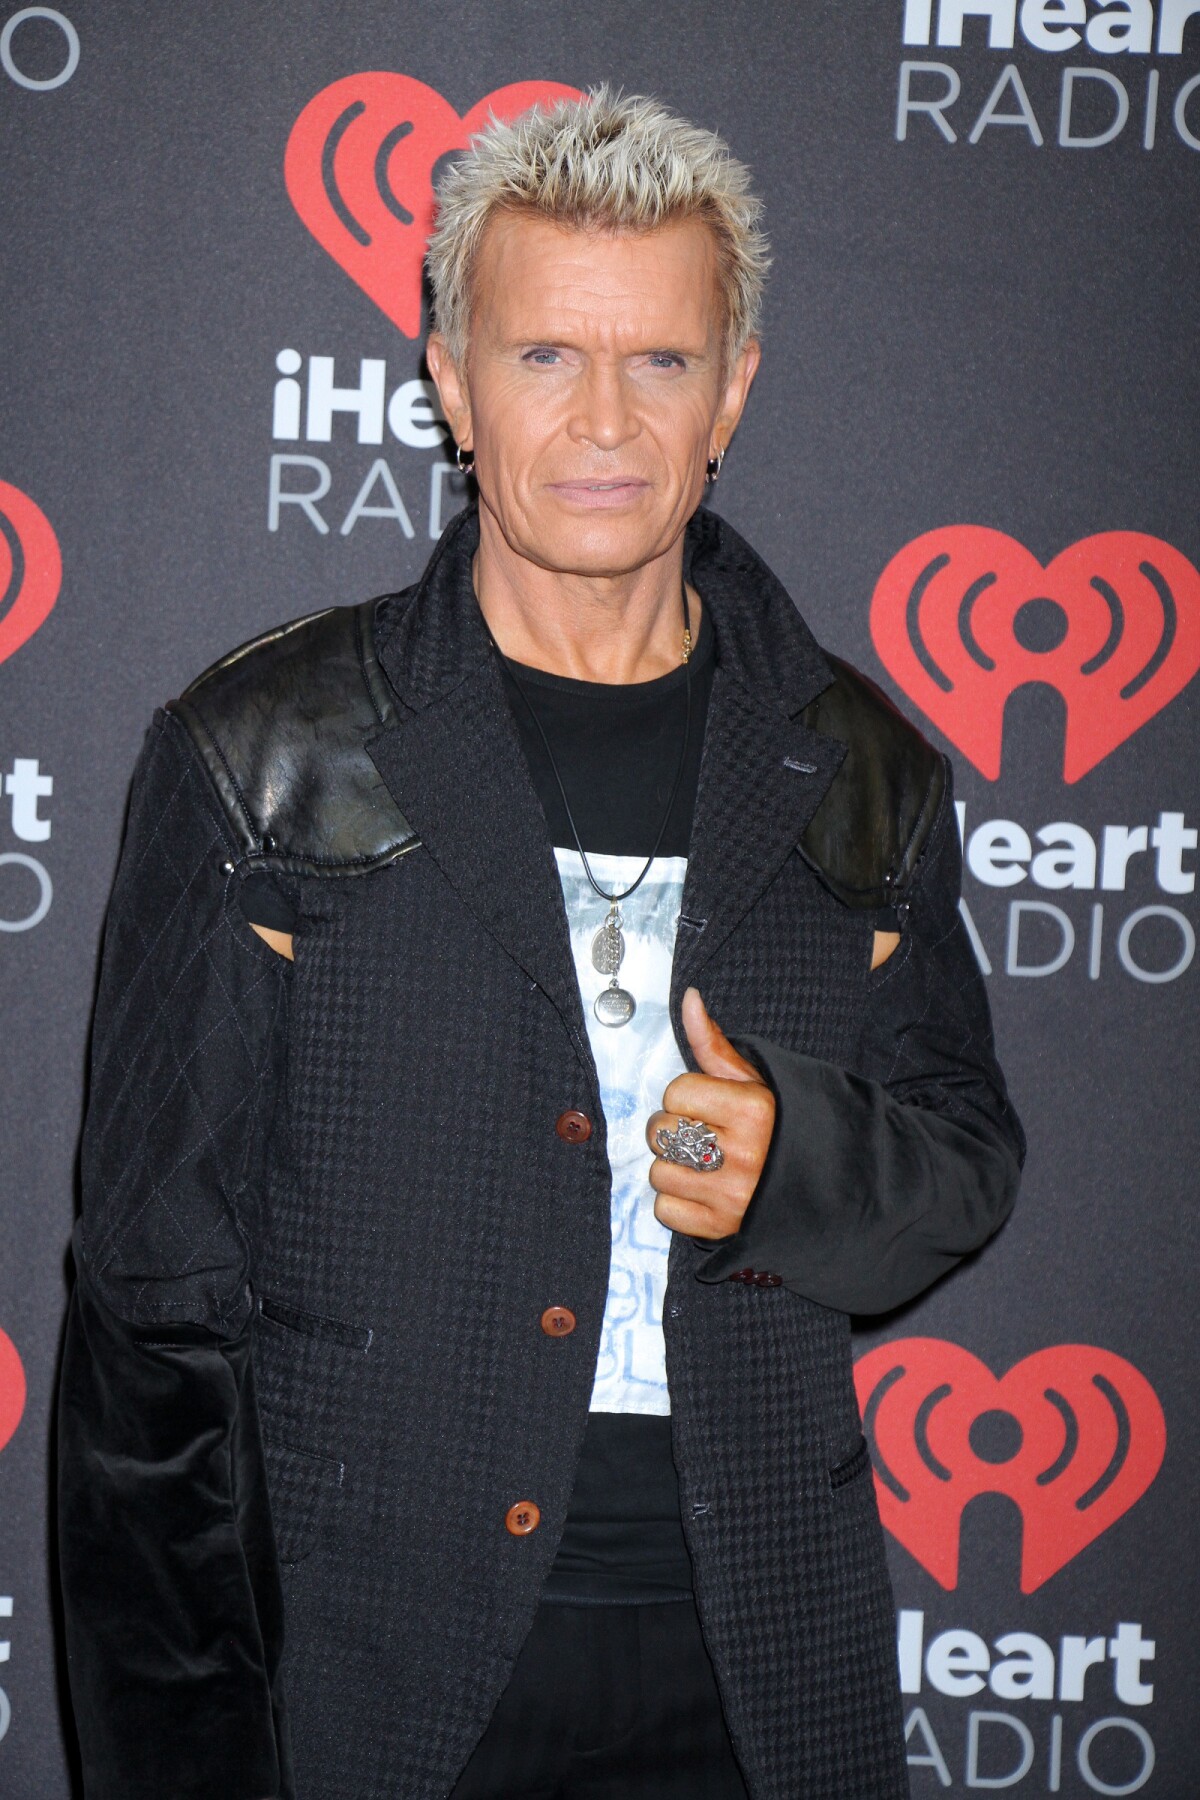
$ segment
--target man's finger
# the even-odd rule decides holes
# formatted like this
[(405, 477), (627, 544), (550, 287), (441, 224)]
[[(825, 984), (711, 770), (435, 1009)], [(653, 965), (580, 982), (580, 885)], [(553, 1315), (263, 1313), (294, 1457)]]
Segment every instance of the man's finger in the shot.
[(697, 988), (690, 987), (685, 990), (681, 1010), (685, 1032), (700, 1069), (708, 1075), (739, 1081), (761, 1081), (759, 1073), (732, 1045), (721, 1029), (708, 1013)]
[(654, 1213), (659, 1222), (670, 1230), (694, 1238), (715, 1240), (729, 1235), (735, 1227), (715, 1217), (711, 1209), (700, 1204), (664, 1194), (658, 1194), (654, 1207)]
[(701, 1118), (711, 1127), (728, 1129), (757, 1114), (756, 1100), (760, 1091), (766, 1106), (770, 1105), (769, 1093), (760, 1082), (751, 1096), (750, 1086), (739, 1079), (736, 1084), (727, 1078), (685, 1072), (673, 1078), (664, 1091), (662, 1099), (663, 1110), (692, 1118)]
[(652, 1161), (648, 1174), (649, 1184), (657, 1193), (722, 1211), (732, 1204), (743, 1210), (750, 1198), (757, 1180), (757, 1172), (740, 1160), (724, 1164), (718, 1171), (696, 1169), (684, 1164), (679, 1164), (659, 1155)]

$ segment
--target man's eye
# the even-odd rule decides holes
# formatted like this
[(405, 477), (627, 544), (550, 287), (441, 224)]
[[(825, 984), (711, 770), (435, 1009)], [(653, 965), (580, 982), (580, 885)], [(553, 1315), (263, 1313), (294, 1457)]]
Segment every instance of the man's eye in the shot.
[(683, 357), (677, 353), (661, 352), (652, 354), (649, 359), (653, 366), (664, 368), (670, 367), (681, 368), (685, 366)]
[(552, 365), (558, 358), (558, 352), (550, 348), (539, 347), (526, 352), (523, 358), (525, 362), (546, 366)]

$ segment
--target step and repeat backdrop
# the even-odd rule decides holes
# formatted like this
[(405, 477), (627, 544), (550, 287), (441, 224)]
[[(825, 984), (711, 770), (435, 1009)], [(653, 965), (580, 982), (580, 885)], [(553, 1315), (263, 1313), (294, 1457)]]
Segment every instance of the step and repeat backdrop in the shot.
[(990, 990), (1000, 1048), (1031, 1142), (1023, 1198), (1002, 1237), (918, 1304), (859, 1333), (856, 1371), (896, 1583), (898, 1656), (914, 1794), (1125, 1795), (1191, 1800), (1199, 1793), (1195, 1232), (1200, 519), (1196, 509), (1200, 366), (1200, 0), (607, 0), (603, 8), (558, 0), (287, 0), (5, 6), (0, 0), (4, 428), (0, 440), (0, 1184), (0, 1791), (11, 1800), (66, 1800), (72, 1784), (48, 1519), (53, 1401), (96, 956), (131, 768), (150, 712), (220, 653), (273, 623), (409, 582), (464, 497), (422, 363), (421, 261), (437, 168), (485, 118), (605, 80), (650, 93), (725, 135), (764, 193), (774, 250), (761, 375), (713, 500), (768, 558), (825, 644), (861, 665), (954, 757), (965, 858), (963, 915)]

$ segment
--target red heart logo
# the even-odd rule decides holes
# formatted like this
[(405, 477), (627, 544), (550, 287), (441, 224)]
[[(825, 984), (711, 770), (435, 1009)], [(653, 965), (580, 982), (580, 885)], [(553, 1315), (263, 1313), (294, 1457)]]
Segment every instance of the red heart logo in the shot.
[(346, 77), (323, 89), (306, 105), (291, 131), (285, 157), (285, 181), (294, 207), (311, 234), (408, 338), (419, 335), (423, 260), (434, 217), (433, 168), (447, 151), (466, 149), (472, 136), (485, 128), (490, 115), (508, 123), (536, 105), (580, 97), (579, 90), (554, 82), (518, 82), (493, 91), (461, 118), (434, 88), (403, 74), (375, 70)]
[(20, 490), (0, 481), (0, 663), (15, 653), (39, 628), (53, 608), (61, 586), (62, 572), (61, 554), (53, 528), (38, 506)]
[(1031, 1593), (1110, 1527), (1146, 1492), (1159, 1471), (1165, 1451), (1166, 1427), (1162, 1408), (1151, 1385), (1132, 1364), (1111, 1352), (1088, 1345), (1060, 1345), (1029, 1355), (998, 1380), (981, 1360), (950, 1341), (913, 1337), (880, 1346), (857, 1360), (855, 1384), (872, 1453), (881, 1519), (889, 1531), (945, 1589), (957, 1586), (961, 1517), (967, 1503), (984, 1492), (1006, 1495), (1020, 1508), (1023, 1524), (1021, 1591)]
[(1200, 573), (1186, 557), (1159, 538), (1133, 532), (1108, 532), (1085, 538), (1058, 554), (1045, 568), (1022, 544), (998, 530), (966, 525), (940, 528), (917, 537), (894, 556), (878, 580), (871, 602), (871, 635), (884, 666), (910, 698), (989, 780), (1000, 775), (1005, 703), (1019, 686), (1040, 682), (1055, 686), (1067, 706), (1063, 777), (1069, 784), (1081, 778), (1179, 694), (1200, 668)]
[(20, 1357), (10, 1338), (0, 1329), (0, 1451), (4, 1448), (15, 1432), (22, 1416), (26, 1398), (26, 1381)]

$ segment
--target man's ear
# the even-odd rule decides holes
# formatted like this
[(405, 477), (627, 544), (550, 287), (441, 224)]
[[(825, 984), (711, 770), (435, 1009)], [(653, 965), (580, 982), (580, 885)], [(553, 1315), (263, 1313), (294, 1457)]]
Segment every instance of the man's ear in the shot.
[(723, 449), (727, 448), (740, 420), (753, 381), (761, 361), (761, 345), (757, 339), (751, 338), (740, 353), (727, 376), (718, 414), (713, 426), (712, 441)]
[(465, 376), (453, 361), (446, 341), (440, 333), (435, 331), (429, 337), (426, 348), (426, 358), (431, 375), (438, 392), (443, 413), (450, 426), (455, 442), (465, 449), (471, 449), (473, 443), (470, 398)]

